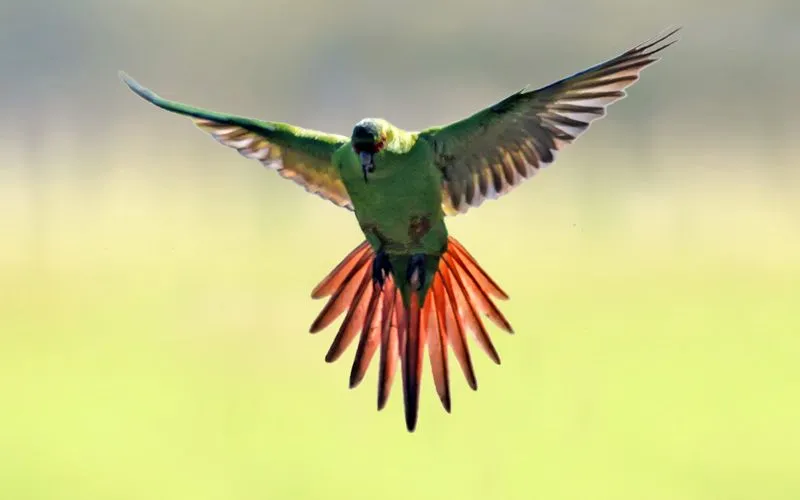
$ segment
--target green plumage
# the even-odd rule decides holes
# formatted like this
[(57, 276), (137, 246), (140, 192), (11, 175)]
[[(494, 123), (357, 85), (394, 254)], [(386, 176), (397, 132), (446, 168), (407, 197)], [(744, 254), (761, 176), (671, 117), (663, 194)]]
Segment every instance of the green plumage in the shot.
[(421, 289), (422, 301), (448, 242), (444, 216), (463, 212), (508, 192), (554, 160), (555, 153), (581, 135), (593, 121), (604, 116), (607, 106), (625, 96), (625, 89), (637, 80), (642, 69), (656, 61), (656, 54), (674, 42), (667, 40), (676, 30), (652, 41), (641, 44), (603, 63), (537, 90), (522, 90), (467, 118), (447, 126), (431, 128), (420, 132), (406, 132), (381, 119), (364, 120), (357, 125), (371, 130), (382, 147), (373, 155), (374, 170), (367, 176), (355, 146), (357, 140), (364, 142), (363, 136), (353, 138), (304, 129), (283, 123), (262, 121), (210, 111), (164, 99), (122, 74), (122, 78), (135, 93), (161, 108), (188, 116), (220, 142), (236, 149), (244, 156), (258, 160), (316, 194), (341, 206), (354, 210), (360, 226), (373, 249), (388, 254), (395, 279), (407, 300), (406, 268), (410, 257), (417, 254), (426, 256), (426, 280)]
[[(395, 283), (406, 283), (405, 276), (409, 255), (424, 254), (432, 258), (427, 261), (426, 283), (422, 286), (422, 296), (426, 293), (438, 265), (438, 259), (446, 248), (448, 234), (444, 221), (441, 190), (441, 172), (433, 166), (432, 148), (429, 143), (419, 140), (419, 136), (395, 128), (382, 120), (375, 120), (387, 137), (386, 147), (374, 156), (375, 170), (365, 183), (358, 157), (351, 147), (342, 147), (333, 155), (333, 163), (337, 167), (354, 207), (359, 224), (367, 239), (375, 251), (382, 249), (388, 254), (395, 276)], [(404, 298), (408, 300), (408, 286), (401, 286)]]
[(586, 131), (592, 122), (605, 115), (607, 106), (625, 97), (625, 89), (638, 80), (641, 70), (657, 60), (656, 54), (671, 44), (671, 33), (628, 50), (612, 59), (537, 90), (524, 89), (458, 122), (417, 132), (407, 132), (382, 119), (365, 119), (355, 125), (350, 137), (215, 112), (164, 99), (122, 74), (123, 81), (137, 94), (160, 108), (187, 116), (219, 142), (268, 167), (336, 205), (353, 210), (367, 241), (351, 252), (311, 293), (314, 298), (331, 297), (310, 328), (318, 332), (347, 311), (325, 360), (333, 361), (358, 337), (350, 380), (351, 388), (360, 383), (373, 356), (379, 351), (378, 408), (384, 408), (398, 363), (401, 369), (407, 430), (414, 431), (417, 421), (423, 353), (428, 346), (434, 383), (443, 406), (450, 411), (448, 344), (472, 389), (478, 388), (466, 339), (468, 332), (495, 363), (501, 361), (480, 318), (483, 314), (509, 333), (512, 327), (491, 300), (509, 298), (456, 240), (448, 235), (444, 216), (461, 213), (510, 191), (555, 160), (555, 154)]

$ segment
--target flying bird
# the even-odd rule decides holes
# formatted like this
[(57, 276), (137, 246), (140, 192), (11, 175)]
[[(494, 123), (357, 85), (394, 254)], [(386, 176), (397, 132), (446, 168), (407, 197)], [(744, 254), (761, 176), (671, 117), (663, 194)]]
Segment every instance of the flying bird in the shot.
[(358, 340), (349, 381), (351, 389), (361, 382), (376, 352), (378, 356), (378, 410), (385, 407), (399, 363), (407, 430), (413, 432), (417, 423), (421, 376), (426, 345), (436, 391), (446, 412), (451, 412), (448, 345), (472, 390), (478, 388), (467, 340), (469, 334), (497, 365), (501, 361), (483, 322), (484, 315), (503, 330), (513, 334), (512, 327), (494, 302), (509, 298), (463, 246), (448, 233), (444, 217), (464, 213), (488, 200), (503, 196), (555, 160), (555, 154), (583, 134), (594, 121), (604, 116), (608, 106), (626, 96), (625, 89), (637, 81), (642, 70), (658, 60), (657, 54), (676, 41), (676, 29), (634, 47), (609, 60), (534, 91), (525, 88), (460, 121), (415, 132), (404, 131), (383, 119), (369, 118), (358, 121), (349, 137), (207, 110), (164, 99), (121, 72), (120, 76), (133, 92), (160, 108), (186, 116), (220, 143), (258, 161), (324, 199), (354, 212), (365, 239), (312, 290), (313, 299), (329, 298), (309, 330), (314, 334), (345, 315), (325, 358), (328, 363), (337, 360), (354, 341)]

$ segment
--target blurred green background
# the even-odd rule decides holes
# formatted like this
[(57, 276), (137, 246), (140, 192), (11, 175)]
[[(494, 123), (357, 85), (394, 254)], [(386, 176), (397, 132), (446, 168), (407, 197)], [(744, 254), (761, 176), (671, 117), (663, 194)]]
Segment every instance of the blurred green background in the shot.
[[(800, 11), (794, 0), (712, 1), (413, 2), (359, 1), (192, 2), (187, 0), (1, 0), (0, 19), (0, 498), (5, 500), (386, 498), (699, 499), (800, 499), (800, 313), (800, 141), (800, 30)], [(608, 58), (674, 24), (685, 26), (681, 38), (612, 111), (550, 168), (503, 199), (449, 221), (450, 228), (512, 297), (502, 308), (518, 332), (514, 337), (492, 330), (504, 364), (498, 368), (474, 349), (480, 389), (474, 394), (453, 369), (454, 413), (442, 412), (426, 370), (418, 431), (411, 436), (404, 430), (398, 384), (385, 412), (375, 412), (375, 367), (358, 390), (347, 390), (349, 362), (323, 363), (334, 328), (312, 337), (305, 332), (323, 303), (310, 300), (310, 289), (362, 238), (352, 216), (217, 144), (182, 118), (158, 110), (132, 95), (116, 78), (120, 68), (167, 97), (210, 108), (345, 134), (364, 116), (382, 116), (409, 130), (449, 122), (497, 101), (526, 84), (540, 86)]]

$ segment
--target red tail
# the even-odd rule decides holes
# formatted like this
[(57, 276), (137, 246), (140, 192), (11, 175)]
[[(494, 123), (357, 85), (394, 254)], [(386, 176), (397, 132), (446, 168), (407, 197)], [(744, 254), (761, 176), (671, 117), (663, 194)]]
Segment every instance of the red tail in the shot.
[(398, 361), (401, 365), (407, 429), (412, 432), (416, 426), (424, 349), (427, 343), (435, 387), (444, 408), (449, 412), (451, 407), (449, 385), (447, 345), (451, 346), (470, 387), (477, 390), (477, 383), (467, 343), (467, 331), (471, 331), (476, 341), (492, 360), (499, 364), (500, 360), (480, 316), (485, 315), (504, 330), (513, 333), (511, 326), (493, 302), (491, 297), (503, 300), (509, 298), (456, 240), (450, 236), (447, 250), (440, 260), (439, 268), (424, 302), (420, 307), (416, 294), (412, 294), (410, 306), (406, 308), (391, 278), (387, 279), (382, 288), (372, 283), (371, 268), (374, 254), (368, 243), (364, 242), (351, 252), (312, 292), (312, 298), (331, 297), (310, 328), (314, 334), (329, 325), (346, 310), (347, 314), (325, 358), (328, 363), (337, 360), (359, 333), (359, 341), (350, 376), (350, 388), (356, 387), (361, 382), (376, 350), (380, 347), (378, 394), (378, 410), (383, 409), (387, 401)]

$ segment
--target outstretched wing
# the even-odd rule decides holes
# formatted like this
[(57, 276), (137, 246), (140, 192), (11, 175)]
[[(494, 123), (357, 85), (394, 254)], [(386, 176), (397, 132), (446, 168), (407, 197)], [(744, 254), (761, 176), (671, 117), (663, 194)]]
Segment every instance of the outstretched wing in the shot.
[(664, 35), (639, 45), (612, 59), (545, 87), (531, 91), (524, 89), (493, 105), (465, 119), (443, 127), (436, 127), (420, 132), (420, 138), (430, 142), (434, 150), (435, 163), (442, 172), (443, 207), (447, 215), (466, 212), (469, 208), (478, 206), (485, 200), (499, 197), (532, 176), (542, 167), (553, 162), (557, 151), (572, 142), (588, 128), (591, 122), (604, 116), (606, 107), (624, 97), (626, 88), (638, 80), (641, 70), (659, 59), (655, 55), (676, 41), (670, 39), (679, 29), (675, 29)]
[(345, 137), (301, 128), (283, 123), (262, 121), (205, 110), (162, 98), (141, 85), (121, 71), (119, 76), (133, 92), (160, 108), (190, 117), (199, 128), (211, 134), (213, 138), (222, 144), (234, 148), (245, 157), (255, 159), (278, 172), (281, 176), (290, 179), (304, 187), (308, 192), (313, 193), (338, 205), (352, 210), (352, 205), (345, 187), (331, 159), (335, 151), (349, 140)]

